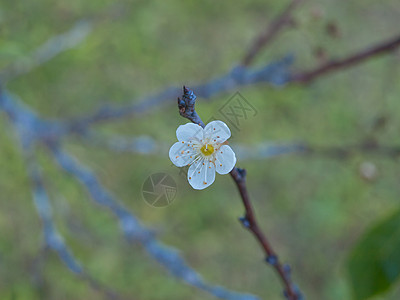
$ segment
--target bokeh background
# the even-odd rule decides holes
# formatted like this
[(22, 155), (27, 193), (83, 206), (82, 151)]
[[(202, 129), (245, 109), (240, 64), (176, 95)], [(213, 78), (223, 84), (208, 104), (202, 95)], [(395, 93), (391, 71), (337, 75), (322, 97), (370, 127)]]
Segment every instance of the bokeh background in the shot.
[[(79, 21), (92, 21), (93, 29), (81, 43), (7, 83), (6, 88), (20, 97), (25, 104), (44, 118), (65, 120), (84, 115), (105, 104), (121, 105), (133, 103), (168, 86), (194, 85), (226, 73), (241, 60), (253, 40), (286, 5), (286, 1), (117, 1), (14, 1), (2, 0), (0, 6), (0, 67), (5, 68), (17, 62), (24, 62), (31, 51), (53, 36), (66, 32)], [(92, 129), (107, 137), (117, 136), (141, 137), (161, 145), (158, 151), (116, 151), (71, 134), (65, 141), (65, 148), (94, 170), (107, 188), (165, 243), (177, 248), (190, 265), (208, 281), (234, 290), (258, 295), (262, 299), (282, 299), (282, 286), (273, 269), (263, 263), (263, 255), (252, 236), (241, 227), (237, 219), (243, 212), (242, 204), (230, 176), (217, 176), (215, 184), (203, 191), (194, 191), (169, 160), (166, 146), (175, 143), (175, 128), (188, 121), (179, 116), (174, 98), (167, 106), (157, 107), (144, 114), (95, 125)], [(397, 157), (355, 150), (347, 157), (318, 153), (246, 158), (246, 150), (236, 164), (248, 170), (248, 186), (260, 224), (283, 261), (291, 264), (295, 281), (308, 299), (353, 299), (348, 264), (350, 253), (369, 229), (399, 209), (399, 189), (400, 168)], [(399, 146), (400, 110), (400, 56), (398, 51), (369, 60), (355, 67), (334, 72), (307, 85), (292, 84), (279, 87), (263, 84), (236, 89), (257, 109), (257, 115), (242, 122), (230, 143), (255, 148), (265, 144), (306, 143), (314, 147), (346, 147), (372, 140), (380, 145)], [(116, 221), (109, 212), (94, 204), (79, 184), (56, 165), (46, 149), (39, 145), (36, 150), (53, 208), (55, 222), (72, 252), (93, 278), (125, 299), (216, 299), (209, 294), (189, 286), (171, 276), (138, 245), (127, 244)], [(107, 299), (106, 293), (70, 271), (51, 250), (43, 254), (42, 224), (35, 210), (25, 163), (8, 118), (2, 112), (0, 119), (0, 299)], [(342, 57), (399, 34), (400, 3), (394, 0), (374, 1), (320, 1), (308, 0), (295, 10), (293, 26), (285, 30), (257, 58), (253, 65), (261, 66), (290, 54), (294, 56), (293, 70), (305, 70), (318, 65), (330, 57)], [(176, 180), (178, 191), (175, 201), (169, 207), (158, 209), (148, 205), (142, 200), (141, 188), (147, 177), (156, 172), (166, 172)], [(197, 100), (197, 110), (204, 120), (218, 115), (218, 111), (236, 91)], [(395, 283), (389, 291), (375, 299), (400, 299), (400, 288)]]

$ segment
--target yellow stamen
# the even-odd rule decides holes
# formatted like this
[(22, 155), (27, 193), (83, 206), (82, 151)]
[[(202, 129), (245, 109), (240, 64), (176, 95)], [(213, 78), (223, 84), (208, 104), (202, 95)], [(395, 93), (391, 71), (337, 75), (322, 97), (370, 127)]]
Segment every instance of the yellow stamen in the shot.
[(212, 145), (208, 144), (207, 144), (203, 146), (202, 147), (200, 150), (205, 156), (208, 156), (212, 154), (213, 152), (214, 154), (214, 147)]

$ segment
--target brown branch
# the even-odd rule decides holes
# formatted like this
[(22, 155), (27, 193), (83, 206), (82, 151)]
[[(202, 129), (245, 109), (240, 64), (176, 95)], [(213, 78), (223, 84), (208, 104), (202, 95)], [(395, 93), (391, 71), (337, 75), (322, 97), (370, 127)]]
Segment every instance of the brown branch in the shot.
[(250, 65), (261, 50), (269, 44), (276, 38), (283, 28), (291, 24), (292, 20), (291, 15), (293, 11), (302, 0), (291, 0), (291, 1), (281, 14), (276, 17), (262, 33), (258, 36), (256, 38), (241, 62), (241, 65), (246, 66)]
[(266, 260), (277, 272), (285, 288), (285, 296), (290, 300), (295, 300), (299, 299), (299, 294), (296, 290), (296, 288), (290, 278), (290, 270), (285, 267), (279, 260), (277, 255), (266, 237), (258, 225), (252, 205), (247, 191), (246, 180), (246, 170), (244, 169), (234, 168), (230, 173), (237, 186), (242, 199), (243, 204), (245, 208), (245, 216), (240, 219), (244, 227), (251, 231), (262, 248), (266, 256)]
[(400, 35), (399, 35), (388, 41), (378, 44), (365, 50), (360, 51), (342, 59), (332, 60), (316, 68), (311, 70), (298, 73), (291, 76), (291, 81), (302, 83), (308, 83), (322, 76), (339, 69), (343, 69), (361, 63), (370, 58), (376, 56), (392, 51), (400, 46)]
[[(245, 216), (240, 218), (241, 221), (244, 227), (251, 231), (262, 248), (266, 257), (266, 262), (273, 266), (281, 280), (285, 288), (285, 296), (290, 300), (301, 300), (301, 295), (291, 280), (290, 275), (290, 269), (286, 267), (280, 262), (276, 253), (273, 249), (267, 238), (258, 225), (252, 205), (247, 191), (246, 180), (246, 170), (234, 167), (230, 174), (237, 186), (245, 209)], [(198, 124), (204, 128), (205, 125), (195, 110), (195, 103), (196, 97), (193, 92), (185, 87), (183, 87), (183, 94), (182, 99), (178, 98), (178, 106), (180, 115), (188, 119), (194, 123)]]

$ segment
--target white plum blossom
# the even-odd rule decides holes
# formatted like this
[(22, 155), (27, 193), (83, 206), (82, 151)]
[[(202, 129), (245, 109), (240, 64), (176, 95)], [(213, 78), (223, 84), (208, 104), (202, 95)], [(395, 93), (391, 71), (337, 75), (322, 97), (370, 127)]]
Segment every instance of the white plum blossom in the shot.
[(176, 132), (178, 141), (170, 148), (169, 155), (170, 159), (174, 165), (181, 167), (189, 165), (187, 177), (190, 184), (194, 189), (201, 190), (211, 185), (215, 179), (215, 172), (222, 174), (228, 174), (234, 167), (236, 163), (236, 157), (231, 147), (227, 145), (227, 140), (231, 135), (230, 129), (223, 121), (212, 121), (203, 128), (197, 124), (189, 123), (179, 126)]

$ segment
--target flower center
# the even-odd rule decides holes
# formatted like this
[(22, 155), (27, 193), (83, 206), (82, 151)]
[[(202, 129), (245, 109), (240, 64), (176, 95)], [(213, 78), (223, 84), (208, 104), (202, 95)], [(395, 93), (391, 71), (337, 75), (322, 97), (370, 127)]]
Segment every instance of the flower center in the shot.
[(207, 144), (203, 146), (202, 147), (200, 150), (205, 156), (210, 156), (213, 152), (214, 154), (214, 147), (212, 145), (208, 144)]

